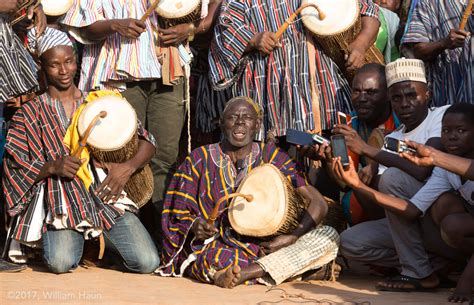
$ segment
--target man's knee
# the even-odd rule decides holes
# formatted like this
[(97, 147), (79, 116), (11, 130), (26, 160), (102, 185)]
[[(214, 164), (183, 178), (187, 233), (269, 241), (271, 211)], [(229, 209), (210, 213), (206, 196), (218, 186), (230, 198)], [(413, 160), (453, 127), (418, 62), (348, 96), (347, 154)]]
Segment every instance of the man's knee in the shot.
[[(398, 197), (406, 198), (410, 198), (413, 192), (408, 189), (405, 189), (407, 184), (407, 180), (415, 182), (415, 178), (412, 177), (407, 173), (399, 169), (394, 167), (390, 167), (384, 171), (379, 180), (378, 187), (379, 191), (386, 194), (394, 195)], [(414, 184), (412, 187), (416, 187)]]
[(463, 246), (465, 234), (465, 228), (463, 222), (458, 219), (455, 214), (453, 215), (448, 215), (442, 219), (440, 225), (441, 235), (444, 242), (454, 248), (459, 248)]
[(142, 253), (137, 253), (133, 256), (128, 258), (126, 262), (127, 267), (132, 271), (138, 273), (144, 274), (151, 273), (158, 268), (160, 261), (158, 255), (156, 251), (149, 251)]
[(340, 252), (345, 258), (350, 259), (356, 259), (361, 256), (364, 252), (364, 248), (363, 244), (360, 240), (360, 236), (357, 232), (357, 228), (351, 227), (340, 234)]
[(433, 220), (437, 225), (441, 225), (442, 220), (447, 216), (451, 214), (464, 213), (465, 211), (463, 204), (463, 199), (457, 195), (450, 192), (446, 192), (439, 197), (433, 204), (430, 210), (431, 215)]
[(63, 251), (59, 250), (48, 253), (44, 253), (43, 258), (46, 264), (50, 271), (56, 274), (60, 274), (68, 272), (74, 269), (78, 266), (80, 259), (69, 253)]

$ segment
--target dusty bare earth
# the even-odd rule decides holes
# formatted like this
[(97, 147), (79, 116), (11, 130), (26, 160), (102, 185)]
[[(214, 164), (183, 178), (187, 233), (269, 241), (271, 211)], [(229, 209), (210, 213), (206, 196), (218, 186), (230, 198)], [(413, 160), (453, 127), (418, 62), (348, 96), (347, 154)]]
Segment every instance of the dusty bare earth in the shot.
[(119, 271), (109, 270), (93, 267), (87, 268), (81, 267), (72, 273), (61, 275), (56, 275), (45, 272), (44, 268), (40, 266), (33, 266), (34, 270), (28, 269), (20, 273), (0, 273), (0, 304), (64, 304), (68, 305), (79, 304), (229, 304), (295, 304), (299, 303), (310, 304), (388, 304), (450, 304), (445, 301), (449, 294), (449, 290), (441, 290), (435, 293), (401, 293), (379, 292), (372, 287), (380, 278), (368, 277), (342, 276), (339, 282), (298, 282), (286, 283), (272, 289), (261, 285), (249, 286), (242, 286), (229, 290), (223, 289), (181, 278), (165, 278), (149, 275), (127, 274)]

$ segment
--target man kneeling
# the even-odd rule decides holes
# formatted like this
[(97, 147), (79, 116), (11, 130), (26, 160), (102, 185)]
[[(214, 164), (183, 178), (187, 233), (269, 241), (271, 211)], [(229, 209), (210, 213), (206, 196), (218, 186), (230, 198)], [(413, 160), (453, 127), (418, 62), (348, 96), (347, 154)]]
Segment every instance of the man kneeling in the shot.
[[(220, 122), (224, 137), (221, 142), (201, 147), (193, 151), (179, 168), (174, 176), (166, 196), (162, 218), (162, 225), (164, 233), (163, 256), (165, 265), (157, 271), (160, 275), (189, 276), (201, 281), (215, 284), (221, 287), (230, 288), (243, 283), (254, 283), (258, 280), (267, 284), (279, 284), (306, 271), (320, 268), (334, 259), (338, 251), (339, 236), (333, 228), (325, 226), (318, 226), (327, 213), (328, 207), (320, 193), (307, 183), (294, 161), (286, 154), (273, 145), (252, 142), (261, 125), (262, 119), (262, 112), (258, 105), (247, 97), (238, 97), (229, 101), (222, 115)], [(236, 191), (243, 178), (254, 168), (265, 163), (273, 164), (292, 183), (298, 193), (308, 200), (309, 204), (301, 218), (298, 226), (292, 233), (280, 235), (266, 242), (238, 235), (229, 224), (224, 205), (220, 208), (220, 215), (213, 226), (205, 223), (218, 200)]]
[[(83, 252), (84, 239), (103, 235), (106, 247), (116, 253), (120, 263), (128, 271), (140, 273), (151, 273), (159, 264), (158, 253), (148, 233), (133, 212), (137, 212), (137, 208), (122, 192), (124, 186), (134, 172), (148, 163), (155, 152), (154, 139), (142, 127), (138, 127), (139, 145), (137, 153), (124, 163), (106, 163), (102, 166), (107, 169), (107, 177), (101, 183), (98, 178), (87, 182), (79, 177), (78, 171), (87, 170), (86, 159), (81, 159), (71, 156), (71, 151), (64, 143), (74, 120), (72, 115), (84, 101), (84, 94), (76, 88), (73, 82), (77, 67), (76, 58), (72, 44), (65, 33), (48, 27), (43, 35), (36, 41), (34, 32), (29, 34), (32, 49), (37, 49), (48, 84), (47, 91), (18, 110), (12, 120), (12, 125), (7, 137), (3, 182), (8, 212), (13, 217), (12, 228), (13, 245), (20, 243), (27, 245), (43, 245), (43, 257), (49, 269), (55, 273), (64, 273), (77, 267)], [(91, 177), (97, 176), (98, 170), (90, 163)], [(131, 204), (124, 209), (126, 203)]]

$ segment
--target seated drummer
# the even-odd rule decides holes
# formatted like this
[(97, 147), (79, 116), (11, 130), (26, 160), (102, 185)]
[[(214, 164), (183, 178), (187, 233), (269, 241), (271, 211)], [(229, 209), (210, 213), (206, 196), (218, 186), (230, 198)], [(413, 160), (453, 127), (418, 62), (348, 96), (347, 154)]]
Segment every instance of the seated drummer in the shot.
[[(26, 245), (42, 246), (44, 259), (50, 271), (58, 274), (67, 272), (77, 267), (81, 258), (85, 239), (96, 237), (102, 234), (107, 249), (116, 253), (126, 271), (141, 273), (151, 273), (159, 264), (158, 253), (149, 235), (134, 213), (137, 209), (132, 206), (124, 208), (127, 198), (121, 195), (125, 184), (134, 172), (149, 162), (155, 151), (154, 138), (139, 126), (140, 143), (137, 154), (126, 162), (119, 164), (109, 163), (103, 165), (109, 172), (103, 183), (85, 178), (84, 171), (88, 166), (81, 166), (87, 161), (71, 156), (69, 148), (64, 144), (74, 112), (84, 101), (84, 94), (72, 83), (77, 67), (75, 54), (71, 42), (65, 33), (48, 27), (45, 34), (36, 40), (34, 31), (28, 33), (32, 49), (37, 49), (48, 84), (47, 91), (19, 109), (13, 118), (11, 128), (8, 134), (4, 164), (5, 175), (3, 179), (4, 191), (9, 214), (13, 217), (11, 250), (19, 243)], [(96, 173), (94, 167), (90, 166), (92, 173)]]
[[(265, 145), (253, 141), (262, 122), (262, 112), (259, 106), (248, 97), (236, 97), (227, 103), (220, 121), (223, 137), (221, 142), (201, 147), (193, 151), (179, 168), (173, 178), (166, 196), (162, 217), (164, 266), (157, 272), (162, 275), (187, 276), (225, 288), (231, 288), (239, 284), (260, 282), (275, 285), (309, 270), (314, 270), (325, 266), (336, 257), (338, 250), (339, 236), (333, 228), (319, 225), (326, 215), (328, 208), (326, 202), (318, 191), (307, 183), (305, 178), (293, 160), (285, 153), (271, 143)], [(291, 181), (297, 192), (310, 202), (300, 221), (299, 225), (292, 233), (280, 235), (266, 242), (253, 240), (237, 235), (230, 226), (223, 205), (214, 226), (205, 223), (217, 201), (226, 195), (235, 192), (243, 178), (254, 168), (265, 163), (269, 163), (277, 167), (287, 179)]]

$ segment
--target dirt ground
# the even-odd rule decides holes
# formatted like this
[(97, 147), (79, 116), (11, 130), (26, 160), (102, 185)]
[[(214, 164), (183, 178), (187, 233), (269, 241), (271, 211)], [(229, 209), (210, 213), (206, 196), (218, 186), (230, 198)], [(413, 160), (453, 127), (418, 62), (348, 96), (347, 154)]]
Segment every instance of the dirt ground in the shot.
[(68, 305), (79, 304), (196, 304), (204, 305), (213, 304), (295, 304), (299, 303), (310, 304), (355, 304), (359, 305), (384, 304), (414, 304), (450, 304), (446, 302), (450, 290), (440, 290), (435, 293), (402, 293), (378, 292), (373, 287), (380, 278), (372, 277), (359, 277), (342, 275), (339, 282), (296, 282), (286, 283), (271, 289), (262, 285), (246, 286), (241, 286), (228, 290), (182, 278), (166, 278), (150, 275), (127, 274), (119, 271), (102, 269), (95, 267), (80, 267), (72, 273), (60, 275), (49, 274), (42, 266), (35, 266), (19, 273), (0, 273), (0, 304), (4, 305), (11, 304), (64, 304)]

